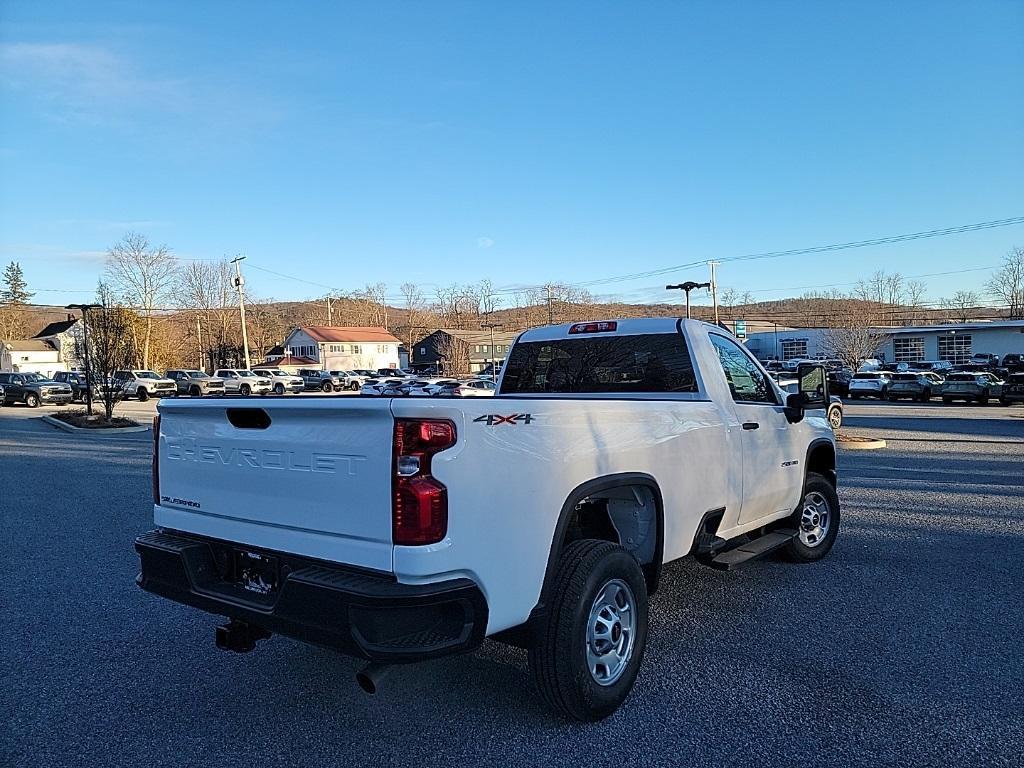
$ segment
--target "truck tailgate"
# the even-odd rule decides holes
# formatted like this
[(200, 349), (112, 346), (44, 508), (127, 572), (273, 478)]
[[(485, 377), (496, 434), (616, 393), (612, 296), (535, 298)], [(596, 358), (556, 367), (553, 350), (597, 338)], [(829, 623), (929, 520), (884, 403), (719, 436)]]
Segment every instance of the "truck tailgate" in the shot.
[(269, 398), (216, 400), (200, 399), (162, 401), (159, 446), (159, 504), (155, 510), (155, 522), (161, 526), (227, 540), (385, 571), (392, 571), (391, 488), (391, 454), (393, 422), (389, 400), (348, 397), (278, 399)]

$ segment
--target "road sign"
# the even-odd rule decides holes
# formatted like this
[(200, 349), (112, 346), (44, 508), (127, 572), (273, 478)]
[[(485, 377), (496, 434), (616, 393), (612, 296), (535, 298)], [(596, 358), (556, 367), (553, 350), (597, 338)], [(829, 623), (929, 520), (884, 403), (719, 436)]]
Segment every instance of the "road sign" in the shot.
[(735, 332), (736, 337), (741, 339), (746, 338), (747, 334), (746, 329), (746, 324), (745, 320), (735, 320), (734, 323)]

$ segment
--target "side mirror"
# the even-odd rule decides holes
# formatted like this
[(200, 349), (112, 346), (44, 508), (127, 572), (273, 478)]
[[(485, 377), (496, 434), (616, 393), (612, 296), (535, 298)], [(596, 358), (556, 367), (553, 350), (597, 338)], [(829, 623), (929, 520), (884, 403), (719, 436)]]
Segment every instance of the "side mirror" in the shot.
[(806, 410), (826, 409), (829, 402), (827, 375), (823, 366), (803, 363), (798, 366), (797, 372), (798, 382), (798, 391), (786, 397), (785, 412), (789, 423), (797, 423), (803, 419)]

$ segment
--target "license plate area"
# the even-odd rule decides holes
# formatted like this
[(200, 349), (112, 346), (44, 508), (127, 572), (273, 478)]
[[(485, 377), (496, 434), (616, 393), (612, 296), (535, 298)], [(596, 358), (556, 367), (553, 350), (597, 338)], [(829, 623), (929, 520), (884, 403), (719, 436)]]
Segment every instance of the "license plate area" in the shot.
[(228, 580), (255, 596), (266, 597), (277, 593), (280, 583), (280, 565), (279, 558), (245, 550), (235, 549), (232, 553), (232, 566)]

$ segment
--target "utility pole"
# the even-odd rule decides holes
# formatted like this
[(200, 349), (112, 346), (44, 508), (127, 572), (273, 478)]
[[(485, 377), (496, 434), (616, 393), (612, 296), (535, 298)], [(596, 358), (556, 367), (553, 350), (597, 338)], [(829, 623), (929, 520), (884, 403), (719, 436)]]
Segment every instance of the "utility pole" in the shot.
[(714, 314), (714, 321), (716, 326), (719, 325), (719, 309), (717, 299), (716, 267), (718, 262), (714, 261), (710, 261), (708, 262), (710, 269), (710, 288), (713, 300)]
[(503, 327), (503, 325), (499, 323), (489, 323), (482, 323), (481, 327), (486, 328), (490, 330), (490, 357), (492, 382), (496, 382), (496, 362), (494, 356), (494, 329)]
[(326, 296), (327, 314), (327, 325), (332, 327), (332, 307), (331, 298), (329, 294)]
[[(66, 306), (66, 309), (78, 309), (82, 312), (83, 332), (84, 357), (86, 384), (86, 390), (85, 394), (87, 415), (92, 417), (92, 392), (93, 384), (91, 373), (88, 338), (88, 326), (87, 313), (89, 309), (99, 308), (103, 305), (95, 304), (74, 304)], [(106, 386), (107, 382), (103, 382), (103, 386)]]
[(552, 286), (550, 283), (546, 285), (547, 296), (548, 318), (548, 324), (553, 326), (554, 322), (553, 317), (552, 294)]
[(701, 283), (689, 281), (684, 283), (673, 285), (666, 285), (666, 290), (679, 289), (684, 291), (686, 296), (686, 319), (690, 319), (691, 314), (690, 309), (690, 293), (693, 289), (700, 288), (711, 288), (711, 282)]
[(200, 362), (200, 366), (199, 367), (202, 372), (205, 372), (205, 365), (203, 352), (200, 317), (197, 313), (196, 320), (197, 334), (198, 354), (198, 358)]
[(236, 277), (234, 283), (238, 291), (240, 311), (241, 327), (246, 370), (251, 369), (251, 364), (248, 344), (243, 291), (244, 281), (240, 269), (240, 262), (246, 258), (245, 256), (237, 256), (230, 262), (235, 265), (236, 271)]

